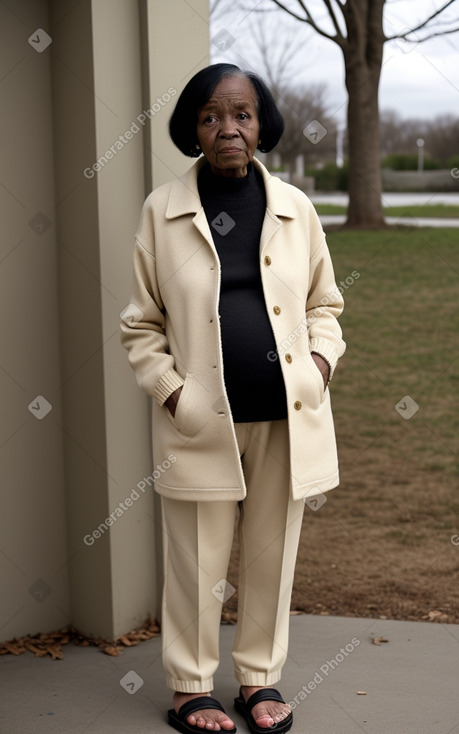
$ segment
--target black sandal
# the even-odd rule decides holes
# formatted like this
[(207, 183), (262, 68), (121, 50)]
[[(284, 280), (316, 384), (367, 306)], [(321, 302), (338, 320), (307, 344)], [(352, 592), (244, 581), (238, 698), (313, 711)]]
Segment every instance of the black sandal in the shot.
[[(177, 713), (174, 708), (168, 711), (168, 724), (182, 734), (195, 734), (198, 732), (202, 734), (209, 730), (204, 727), (199, 727), (195, 725), (188, 724), (186, 720), (189, 715), (199, 710), (208, 709), (215, 709), (220, 711), (226, 713), (223, 707), (218, 700), (209, 696), (202, 696), (190, 700), (182, 705)], [(235, 734), (237, 730), (235, 727), (229, 730), (220, 728), (221, 734)]]
[(291, 727), (293, 722), (293, 717), (292, 712), (284, 719), (276, 723), (271, 727), (259, 727), (256, 723), (251, 712), (254, 706), (259, 703), (267, 700), (285, 703), (279, 691), (273, 688), (264, 688), (251, 695), (245, 703), (241, 690), (238, 697), (234, 699), (235, 710), (245, 718), (248, 727), (251, 734), (266, 734), (272, 730), (277, 734), (281, 734), (288, 731)]

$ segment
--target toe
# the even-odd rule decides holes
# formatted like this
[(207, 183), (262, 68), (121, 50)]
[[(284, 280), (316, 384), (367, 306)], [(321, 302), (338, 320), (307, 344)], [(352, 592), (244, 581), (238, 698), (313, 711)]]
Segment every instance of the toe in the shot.
[(264, 714), (255, 719), (257, 726), (261, 727), (262, 728), (270, 728), (274, 726), (275, 722), (273, 718), (269, 715), (268, 714)]
[(285, 719), (290, 714), (290, 709), (285, 707), (285, 704), (280, 704), (281, 708), (277, 702), (263, 702), (254, 707), (252, 715), (257, 725), (261, 728), (273, 728), (278, 723)]

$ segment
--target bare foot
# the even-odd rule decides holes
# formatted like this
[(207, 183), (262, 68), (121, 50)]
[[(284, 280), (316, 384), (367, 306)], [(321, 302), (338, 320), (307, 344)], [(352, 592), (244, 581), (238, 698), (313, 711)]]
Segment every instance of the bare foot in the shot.
[[(268, 729), (286, 718), (292, 710), (287, 704), (276, 701), (267, 700), (256, 704), (251, 711), (252, 716), (259, 727)], [(241, 686), (241, 692), (243, 697), (246, 702), (252, 694), (264, 688), (264, 687)]]
[[(235, 723), (224, 713), (216, 709), (201, 709), (189, 715), (186, 720), (188, 724), (202, 728), (208, 731), (222, 731), (234, 729)], [(181, 706), (185, 703), (195, 698), (203, 696), (210, 696), (210, 693), (201, 693), (191, 694), (179, 692), (175, 692), (173, 698), (174, 708), (177, 714)]]

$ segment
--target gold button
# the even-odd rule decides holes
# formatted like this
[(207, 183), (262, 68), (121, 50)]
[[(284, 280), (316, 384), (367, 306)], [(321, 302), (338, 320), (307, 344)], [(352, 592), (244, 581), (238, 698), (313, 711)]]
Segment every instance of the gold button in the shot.
[(274, 306), (273, 310), (276, 315), (278, 315), (282, 312), (281, 311), (280, 307), (276, 305), (277, 306)]
[(268, 266), (272, 263), (271, 258), (269, 256), (265, 256), (264, 261), (265, 265)]
[(292, 357), (291, 354), (287, 353), (285, 356), (286, 361), (289, 363), (293, 362), (292, 361)]
[(296, 410), (300, 410), (302, 407), (302, 403), (300, 401), (296, 401), (294, 404), (295, 411)]

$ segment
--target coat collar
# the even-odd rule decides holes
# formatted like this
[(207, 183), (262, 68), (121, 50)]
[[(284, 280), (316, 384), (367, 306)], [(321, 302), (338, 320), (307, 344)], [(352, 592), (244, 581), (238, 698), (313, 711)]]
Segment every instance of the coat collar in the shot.
[[(195, 214), (202, 209), (197, 182), (199, 172), (206, 161), (202, 156), (183, 176), (172, 182), (165, 215), (168, 220), (187, 214)], [(296, 218), (296, 212), (292, 204), (287, 187), (279, 178), (272, 176), (266, 168), (258, 159), (254, 158), (253, 163), (256, 169), (262, 174), (266, 192), (267, 202), (267, 209), (275, 216), (290, 218)]]

